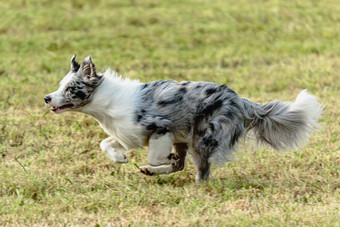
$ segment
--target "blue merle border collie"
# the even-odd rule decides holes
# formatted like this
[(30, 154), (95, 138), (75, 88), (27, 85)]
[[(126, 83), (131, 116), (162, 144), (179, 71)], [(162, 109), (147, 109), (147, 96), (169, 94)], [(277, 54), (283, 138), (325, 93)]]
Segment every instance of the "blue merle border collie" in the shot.
[(226, 86), (209, 82), (191, 82), (187, 81), (179, 83), (171, 80), (161, 80), (148, 83), (142, 83), (136, 80), (124, 79), (108, 69), (104, 74), (97, 73), (90, 56), (86, 57), (80, 65), (75, 59), (76, 55), (71, 57), (71, 69), (61, 82), (58, 90), (48, 95), (44, 98), (46, 104), (51, 107), (52, 113), (61, 113), (67, 111), (77, 111), (93, 116), (104, 130), (110, 137), (101, 142), (100, 146), (104, 153), (114, 162), (123, 163), (128, 162), (125, 153), (135, 148), (148, 146), (148, 161), (149, 165), (140, 167), (141, 172), (148, 175), (172, 173), (183, 169), (187, 152), (192, 156), (197, 172), (196, 181), (209, 180), (211, 163), (222, 164), (232, 159), (231, 155), (240, 139), (244, 137), (248, 132), (252, 131), (257, 141), (265, 144), (277, 150), (297, 149), (306, 142), (311, 131), (319, 127), (317, 121), (321, 116), (322, 108), (315, 97), (304, 90), (299, 94), (294, 102), (273, 101), (263, 104), (239, 97), (233, 90)]

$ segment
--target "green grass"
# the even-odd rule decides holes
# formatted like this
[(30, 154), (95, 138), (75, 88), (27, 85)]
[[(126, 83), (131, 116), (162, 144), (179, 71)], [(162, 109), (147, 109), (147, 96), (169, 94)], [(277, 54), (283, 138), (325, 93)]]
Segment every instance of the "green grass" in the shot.
[[(291, 0), (287, 1), (269, 0), (232, 0), (144, 1), (96, 1), (5, 0), (0, 3), (0, 225), (90, 225), (144, 225), (205, 226), (209, 225), (226, 226), (338, 226), (340, 218), (340, 95), (340, 25), (340, 2), (332, 0)], [(44, 95), (56, 89), (59, 82), (69, 69), (69, 60), (74, 52), (81, 58), (91, 54), (98, 70), (104, 71), (109, 66), (126, 76), (144, 81), (160, 79), (191, 80), (204, 80), (227, 84), (242, 96), (262, 103), (276, 99), (293, 100), (301, 90), (306, 88), (318, 97), (319, 101), (326, 105), (321, 123), (323, 129), (312, 136), (308, 145), (297, 151), (277, 153), (268, 148), (256, 147), (249, 142), (239, 145), (239, 161), (213, 168), (214, 179), (199, 185), (194, 184), (195, 171), (192, 162), (188, 161), (184, 171), (166, 176), (147, 177), (140, 173), (136, 166), (146, 164), (147, 150), (138, 150), (128, 155), (130, 162), (125, 165), (114, 164), (100, 151), (99, 143), (106, 136), (94, 119), (84, 115), (73, 113), (53, 115), (43, 103)]]

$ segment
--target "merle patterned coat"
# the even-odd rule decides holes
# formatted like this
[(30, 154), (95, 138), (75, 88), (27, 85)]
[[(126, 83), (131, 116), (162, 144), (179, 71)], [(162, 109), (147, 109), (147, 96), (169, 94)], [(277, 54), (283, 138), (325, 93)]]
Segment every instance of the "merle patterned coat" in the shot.
[(68, 111), (76, 111), (85, 113), (94, 117), (110, 137), (101, 142), (100, 147), (112, 161), (126, 164), (127, 160), (125, 153), (135, 148), (148, 146), (148, 166), (140, 166), (141, 172), (149, 175), (175, 172), (183, 169), (187, 152), (191, 154), (197, 170), (196, 181), (207, 180), (210, 174), (210, 167), (212, 163), (222, 164), (232, 159), (231, 155), (240, 139), (244, 137), (248, 132), (253, 132), (257, 141), (268, 145), (277, 150), (284, 149), (295, 149), (301, 146), (308, 138), (311, 131), (318, 127), (317, 121), (321, 116), (322, 108), (313, 95), (308, 94), (305, 90), (300, 93), (294, 102), (287, 102), (275, 101), (264, 104), (253, 102), (246, 98), (240, 98), (230, 87), (209, 82), (191, 82), (187, 81), (179, 83), (171, 80), (165, 80), (143, 83), (135, 80), (123, 79), (114, 72), (108, 70), (103, 74), (97, 72), (90, 56), (84, 59), (81, 64), (75, 61), (75, 54), (71, 59), (71, 70), (60, 83), (59, 89), (45, 97), (45, 103), (51, 107), (52, 112), (57, 113)]

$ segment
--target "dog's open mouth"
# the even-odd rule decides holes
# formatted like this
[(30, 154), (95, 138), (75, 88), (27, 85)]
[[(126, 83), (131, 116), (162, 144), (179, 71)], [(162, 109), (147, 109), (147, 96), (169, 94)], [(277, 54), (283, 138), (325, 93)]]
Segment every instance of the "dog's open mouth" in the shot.
[(67, 104), (59, 107), (55, 106), (53, 106), (51, 107), (51, 111), (56, 112), (67, 109), (68, 108), (70, 108), (74, 106), (74, 104)]

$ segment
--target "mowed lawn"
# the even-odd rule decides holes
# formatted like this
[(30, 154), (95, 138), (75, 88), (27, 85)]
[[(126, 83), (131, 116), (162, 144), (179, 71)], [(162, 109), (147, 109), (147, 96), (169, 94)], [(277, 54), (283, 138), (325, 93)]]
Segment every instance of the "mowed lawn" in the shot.
[[(57, 0), (5, 0), (0, 2), (0, 225), (36, 225), (137, 226), (164, 226), (340, 226), (340, 220), (340, 49), (340, 0), (291, 0), (287, 1), (269, 0), (184, 0), (79, 1)], [(301, 90), (308, 89), (325, 107), (321, 121), (322, 129), (313, 134), (308, 144), (300, 150), (278, 153), (269, 148), (254, 145), (250, 140), (239, 144), (238, 161), (213, 167), (214, 179), (199, 185), (195, 184), (195, 169), (189, 157), (184, 171), (175, 174), (149, 177), (140, 173), (137, 167), (147, 163), (147, 149), (140, 149), (128, 154), (129, 164), (119, 165), (111, 162), (99, 148), (99, 142), (107, 137), (94, 119), (78, 113), (52, 114), (43, 102), (43, 96), (57, 89), (58, 83), (69, 70), (69, 61), (73, 53), (77, 53), (79, 61), (90, 54), (99, 72), (111, 67), (123, 75), (146, 82), (159, 79), (210, 81), (228, 85), (240, 95), (258, 102), (266, 102), (276, 99), (292, 101)]]

